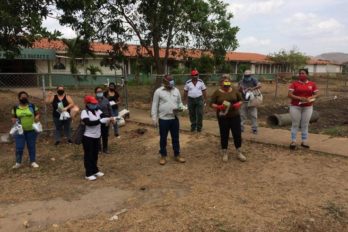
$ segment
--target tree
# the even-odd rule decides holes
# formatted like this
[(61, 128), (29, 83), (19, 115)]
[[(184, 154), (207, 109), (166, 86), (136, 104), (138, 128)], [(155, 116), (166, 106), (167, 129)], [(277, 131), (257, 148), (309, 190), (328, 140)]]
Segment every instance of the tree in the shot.
[(282, 72), (286, 72), (288, 68), (289, 68), (291, 72), (295, 72), (296, 71), (300, 68), (304, 67), (309, 59), (309, 57), (295, 49), (293, 49), (289, 51), (281, 50), (277, 53), (275, 53), (268, 55), (268, 58), (272, 61), (276, 63), (281, 65)]
[(83, 62), (85, 61), (86, 57), (91, 56), (89, 57), (94, 57), (94, 53), (93, 52), (90, 48), (90, 44), (88, 41), (84, 40), (79, 36), (77, 38), (73, 39), (63, 39), (64, 44), (67, 46), (67, 56), (69, 56), (70, 60), (70, 68), (71, 74), (78, 74), (77, 63), (76, 64), (77, 58), (82, 58)]
[(32, 47), (32, 42), (41, 37), (54, 38), (61, 35), (57, 30), (50, 34), (46, 29), (42, 27), (42, 20), (49, 15), (49, 5), (52, 4), (52, 0), (10, 0), (2, 0), (0, 3), (0, 50), (4, 50), (7, 57), (14, 57), (15, 55), (20, 53), (20, 48), (25, 47)]
[[(142, 47), (146, 50), (148, 56), (152, 57), (154, 61), (156, 71), (160, 74), (165, 72), (164, 68), (168, 61), (169, 55), (181, 55), (170, 49), (175, 47), (211, 50), (215, 54), (224, 57), (226, 50), (234, 50), (238, 44), (235, 36), (239, 29), (238, 27), (232, 27), (230, 21), (233, 16), (226, 11), (228, 5), (219, 0), (98, 0), (96, 4), (91, 0), (58, 0), (57, 7), (65, 12), (60, 23), (74, 25), (75, 28), (84, 32), (80, 34), (89, 38), (94, 38), (106, 41), (111, 44), (120, 43), (133, 39), (137, 39)], [(164, 57), (164, 62), (162, 63), (160, 57), (160, 50), (163, 46), (165, 50)], [(78, 27), (79, 24), (84, 25), (85, 19), (91, 19), (87, 25)], [(91, 2), (92, 6), (87, 5)]]

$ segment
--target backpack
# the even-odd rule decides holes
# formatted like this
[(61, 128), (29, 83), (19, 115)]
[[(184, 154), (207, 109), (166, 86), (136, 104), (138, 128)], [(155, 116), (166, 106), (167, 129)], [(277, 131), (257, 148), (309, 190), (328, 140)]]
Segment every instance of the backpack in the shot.
[[(28, 107), (29, 105), (29, 110), (31, 111), (34, 116), (35, 116), (35, 105), (33, 103), (29, 103)], [(19, 107), (19, 105), (15, 105), (13, 108), (14, 116), (16, 118), (18, 118), (16, 112)]]

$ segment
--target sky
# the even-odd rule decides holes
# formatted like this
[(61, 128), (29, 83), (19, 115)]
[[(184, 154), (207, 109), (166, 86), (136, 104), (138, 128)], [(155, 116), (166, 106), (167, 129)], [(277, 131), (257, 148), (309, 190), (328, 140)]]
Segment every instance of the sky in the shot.
[[(234, 26), (238, 26), (240, 30), (237, 35), (239, 46), (235, 51), (260, 53), (265, 55), (280, 51), (282, 49), (288, 50), (295, 49), (308, 55), (313, 56), (328, 52), (341, 52), (348, 53), (348, 0), (223, 0), (229, 4), (228, 9), (234, 16), (230, 23)], [(71, 38), (76, 37), (74, 31), (69, 28), (60, 26), (58, 21), (49, 17), (43, 24), (50, 30), (56, 29), (62, 31), (65, 38)]]

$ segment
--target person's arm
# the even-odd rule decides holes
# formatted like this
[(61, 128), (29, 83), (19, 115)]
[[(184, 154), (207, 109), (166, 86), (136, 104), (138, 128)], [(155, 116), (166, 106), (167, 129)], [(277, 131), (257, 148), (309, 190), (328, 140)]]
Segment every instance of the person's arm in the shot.
[(154, 94), (152, 103), (151, 112), (151, 116), (153, 120), (157, 120), (158, 118), (159, 99), (160, 100), (159, 92), (157, 89)]
[(51, 91), (49, 91), (48, 90), (47, 95), (45, 99), (45, 103), (50, 104), (53, 102), (54, 96), (53, 92)]
[(85, 125), (90, 126), (95, 126), (100, 124), (100, 121), (98, 120), (91, 121), (88, 114), (87, 110), (83, 110), (81, 113), (81, 119)]
[(313, 92), (312, 96), (308, 98), (309, 100), (318, 98), (319, 96), (319, 91), (315, 83), (313, 85)]
[(182, 100), (180, 91), (177, 89), (178, 95), (177, 104), (180, 105), (182, 104)]
[(206, 89), (202, 91), (203, 96), (204, 100), (204, 102), (207, 102), (208, 98), (207, 100), (207, 93)]
[(37, 106), (35, 106), (34, 113), (35, 115), (34, 120), (35, 122), (39, 122), (40, 118), (40, 114), (39, 110)]
[(74, 106), (74, 103), (72, 99), (68, 94), (66, 97), (69, 104), (69, 105), (64, 108), (63, 110), (66, 111), (70, 109)]
[(184, 90), (183, 100), (186, 104), (187, 102), (188, 98), (187, 100), (188, 96), (188, 91), (186, 90)]
[(11, 118), (12, 123), (15, 124), (17, 120), (16, 112), (15, 111), (15, 107), (14, 107), (11, 112), (12, 117)]

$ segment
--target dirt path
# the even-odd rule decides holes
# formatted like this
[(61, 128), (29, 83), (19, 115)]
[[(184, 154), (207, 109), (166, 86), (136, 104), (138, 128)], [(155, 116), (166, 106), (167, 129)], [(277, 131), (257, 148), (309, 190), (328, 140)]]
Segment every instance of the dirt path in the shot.
[[(0, 231), (91, 231), (152, 231), (242, 231), (326, 232), (348, 231), (348, 159), (335, 156), (321, 155), (312, 151), (299, 150), (293, 153), (281, 147), (254, 143), (247, 141), (243, 143), (243, 151), (249, 159), (245, 164), (236, 160), (233, 146), (230, 147), (230, 159), (228, 163), (222, 163), (219, 154), (219, 138), (208, 133), (200, 136), (187, 133), (181, 133), (182, 154), (187, 158), (187, 163), (179, 164), (172, 160), (172, 153), (169, 147), (169, 163), (163, 167), (158, 164), (158, 139), (157, 130), (146, 126), (144, 135), (137, 133), (137, 129), (145, 127), (129, 122), (126, 127), (121, 128), (121, 139), (112, 138), (110, 142), (111, 156), (100, 155), (99, 166), (106, 175), (92, 183), (84, 180), (83, 162), (80, 148), (63, 144), (58, 148), (42, 137), (38, 145), (38, 162), (41, 166), (37, 171), (27, 167), (14, 171), (10, 169), (13, 162), (13, 144), (3, 144), (0, 159), (1, 190), (0, 195)], [(108, 220), (120, 209), (128, 209), (116, 221)], [(24, 229), (23, 220), (29, 220), (29, 228)]]

